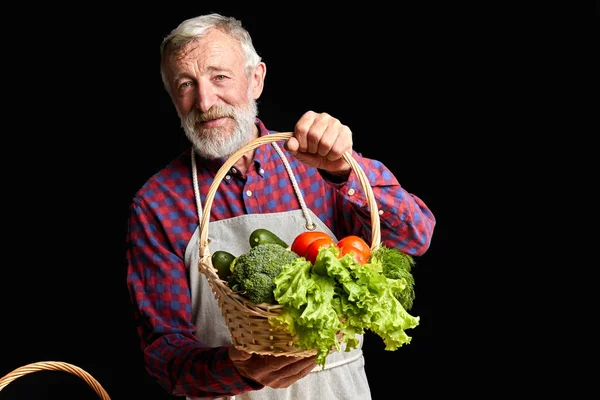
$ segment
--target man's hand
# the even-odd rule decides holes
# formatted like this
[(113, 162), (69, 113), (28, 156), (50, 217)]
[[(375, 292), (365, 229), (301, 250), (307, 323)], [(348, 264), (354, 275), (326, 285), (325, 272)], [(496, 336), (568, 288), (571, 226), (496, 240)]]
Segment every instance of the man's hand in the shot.
[(348, 126), (344, 125), (337, 119), (326, 113), (318, 114), (312, 111), (307, 111), (296, 124), (293, 136), (286, 141), (285, 148), (303, 164), (324, 170), (339, 176), (347, 176), (352, 167), (344, 160), (343, 154), (352, 152), (352, 133)]
[(315, 360), (316, 356), (305, 357), (274, 356), (251, 354), (237, 349), (233, 346), (229, 347), (229, 356), (237, 370), (242, 375), (268, 387), (277, 388), (286, 388), (298, 380), (309, 374), (316, 365)]

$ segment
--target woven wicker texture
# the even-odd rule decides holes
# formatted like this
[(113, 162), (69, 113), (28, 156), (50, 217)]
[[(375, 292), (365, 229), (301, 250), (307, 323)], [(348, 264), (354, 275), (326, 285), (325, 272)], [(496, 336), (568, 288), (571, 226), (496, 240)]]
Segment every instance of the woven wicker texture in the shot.
[(55, 361), (41, 361), (22, 366), (10, 372), (0, 379), (0, 392), (11, 382), (18, 378), (31, 373), (43, 370), (51, 370), (68, 372), (79, 377), (87, 383), (97, 394), (102, 400), (110, 400), (109, 396), (105, 390), (98, 381), (87, 372), (79, 367), (65, 362)]
[[(246, 153), (262, 145), (278, 141), (285, 141), (293, 135), (290, 131), (262, 136), (253, 140), (233, 154), (229, 158), (218, 171), (205, 199), (200, 226), (200, 257), (198, 265), (199, 272), (205, 275), (213, 291), (231, 334), (233, 343), (236, 348), (252, 353), (280, 356), (294, 356), (298, 357), (309, 356), (316, 354), (316, 349), (302, 349), (295, 345), (297, 338), (291, 335), (288, 331), (282, 329), (276, 330), (269, 323), (269, 317), (278, 316), (283, 310), (283, 306), (268, 304), (256, 304), (236, 293), (222, 280), (218, 277), (216, 269), (212, 265), (211, 252), (208, 246), (208, 230), (211, 205), (219, 185), (234, 163)], [(376, 249), (380, 242), (380, 223), (377, 205), (373, 195), (372, 189), (364, 172), (350, 153), (345, 153), (344, 158), (358, 178), (368, 203), (372, 225), (372, 239), (371, 248)]]

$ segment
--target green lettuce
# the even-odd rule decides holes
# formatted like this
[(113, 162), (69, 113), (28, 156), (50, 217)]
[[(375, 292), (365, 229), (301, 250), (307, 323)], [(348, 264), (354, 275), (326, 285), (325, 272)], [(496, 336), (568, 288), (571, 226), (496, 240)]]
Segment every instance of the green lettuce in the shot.
[(341, 349), (341, 343), (346, 343), (346, 351), (356, 348), (359, 343), (355, 336), (369, 330), (382, 338), (386, 350), (395, 350), (412, 340), (405, 331), (419, 325), (419, 317), (410, 315), (394, 295), (404, 289), (405, 280), (387, 278), (382, 272), (382, 264), (376, 260), (360, 266), (349, 253), (340, 259), (334, 246), (320, 248), (314, 266), (304, 258), (300, 257), (285, 265), (279, 274), (273, 279), (275, 300), (284, 307), (280, 315), (270, 318), (271, 325), (275, 327), (283, 327), (298, 338), (297, 346), (306, 349), (317, 349), (316, 363), (324, 368), (327, 355), (332, 351)]

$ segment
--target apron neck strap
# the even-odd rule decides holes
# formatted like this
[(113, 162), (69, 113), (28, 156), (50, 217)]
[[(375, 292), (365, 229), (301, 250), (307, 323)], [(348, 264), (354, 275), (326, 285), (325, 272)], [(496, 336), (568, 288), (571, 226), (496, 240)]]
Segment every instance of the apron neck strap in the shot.
[[(287, 159), (278, 145), (272, 141), (272, 145), (280, 157), (285, 167), (301, 207), (306, 223), (306, 228), (313, 231), (316, 227), (312, 219), (300, 190), (295, 176), (291, 168)], [(192, 178), (195, 198), (199, 220), (202, 220), (202, 209), (197, 174), (197, 168), (194, 149), (192, 148), (191, 154), (192, 170)]]

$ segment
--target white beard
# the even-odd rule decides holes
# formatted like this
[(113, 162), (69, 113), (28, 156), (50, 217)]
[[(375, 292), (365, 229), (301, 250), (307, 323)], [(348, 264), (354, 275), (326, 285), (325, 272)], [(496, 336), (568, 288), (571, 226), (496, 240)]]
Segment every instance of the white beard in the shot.
[[(204, 114), (195, 109), (186, 116), (182, 116), (178, 111), (181, 121), (181, 125), (187, 137), (198, 155), (204, 158), (211, 159), (227, 158), (250, 141), (253, 135), (253, 127), (256, 121), (256, 117), (258, 113), (256, 101), (249, 96), (249, 101), (246, 107), (235, 108), (229, 105), (221, 106), (214, 106)], [(204, 129), (200, 132), (196, 130), (196, 121), (201, 121), (205, 118), (214, 118), (224, 116), (232, 118), (235, 123), (234, 131), (229, 134), (221, 128), (214, 128)]]

